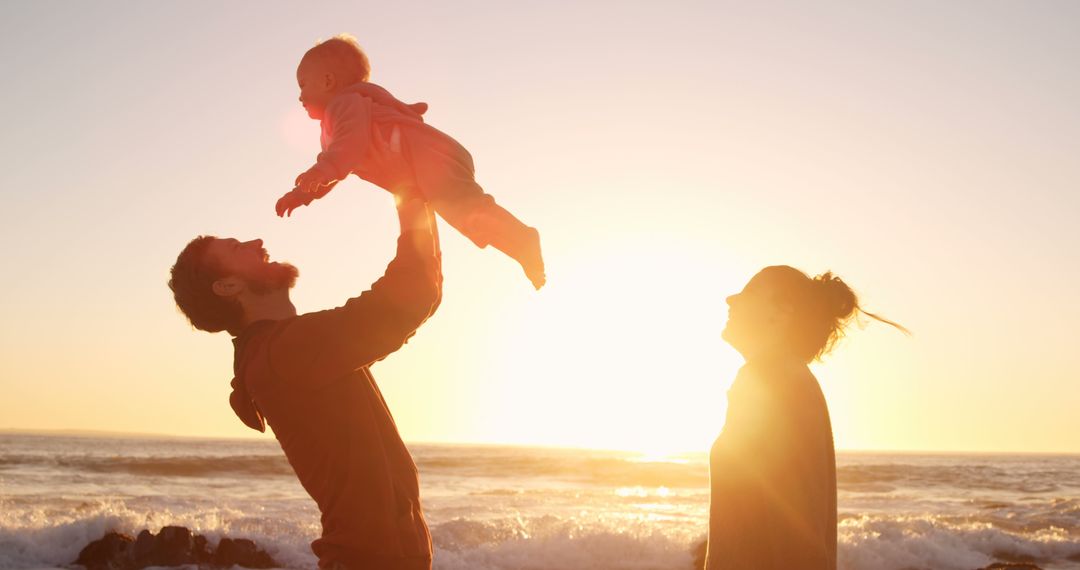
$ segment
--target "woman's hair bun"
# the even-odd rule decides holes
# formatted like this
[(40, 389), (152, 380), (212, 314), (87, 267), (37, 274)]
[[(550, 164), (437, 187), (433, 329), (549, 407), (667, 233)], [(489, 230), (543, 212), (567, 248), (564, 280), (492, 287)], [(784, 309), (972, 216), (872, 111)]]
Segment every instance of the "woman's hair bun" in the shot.
[(845, 320), (853, 314), (858, 307), (857, 297), (854, 292), (840, 277), (836, 276), (830, 271), (822, 274), (814, 278), (815, 285), (820, 289), (827, 314), (841, 321)]
[(844, 337), (845, 331), (850, 322), (864, 316), (890, 325), (907, 334), (907, 329), (894, 322), (869, 312), (862, 308), (855, 292), (839, 277), (829, 271), (812, 278), (805, 273), (790, 266), (772, 266), (762, 269), (754, 278), (768, 281), (778, 302), (792, 306), (794, 317), (791, 341), (794, 353), (809, 362), (826, 354)]

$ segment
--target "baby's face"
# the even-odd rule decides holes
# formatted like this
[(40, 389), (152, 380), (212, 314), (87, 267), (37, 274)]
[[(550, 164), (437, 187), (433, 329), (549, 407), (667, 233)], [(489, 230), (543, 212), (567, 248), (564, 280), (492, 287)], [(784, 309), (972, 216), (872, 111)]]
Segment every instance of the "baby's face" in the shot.
[(330, 100), (336, 93), (338, 87), (336, 77), (323, 62), (306, 58), (298, 65), (297, 74), (297, 79), (300, 90), (299, 100), (306, 110), (310, 118), (320, 121), (324, 116), (325, 110)]

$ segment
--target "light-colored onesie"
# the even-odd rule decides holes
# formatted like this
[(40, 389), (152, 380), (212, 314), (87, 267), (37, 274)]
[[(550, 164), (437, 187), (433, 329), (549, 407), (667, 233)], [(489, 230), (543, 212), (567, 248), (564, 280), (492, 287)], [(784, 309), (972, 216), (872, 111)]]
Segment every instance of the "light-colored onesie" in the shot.
[[(378, 154), (372, 152), (374, 137), (379, 137), (388, 145), (394, 128), (400, 131), (402, 151), (406, 160), (413, 168), (418, 188), (440, 216), (479, 247), (485, 247), (505, 234), (516, 234), (530, 229), (496, 204), (493, 198), (475, 181), (473, 160), (469, 152), (452, 137), (425, 123), (422, 116), (428, 107), (426, 103), (407, 104), (397, 99), (384, 88), (368, 82), (361, 82), (344, 89), (329, 102), (322, 122), (322, 152), (318, 155), (316, 167), (332, 180), (340, 180), (360, 169), (378, 171)], [(522, 239), (515, 235), (505, 235), (509, 239)]]

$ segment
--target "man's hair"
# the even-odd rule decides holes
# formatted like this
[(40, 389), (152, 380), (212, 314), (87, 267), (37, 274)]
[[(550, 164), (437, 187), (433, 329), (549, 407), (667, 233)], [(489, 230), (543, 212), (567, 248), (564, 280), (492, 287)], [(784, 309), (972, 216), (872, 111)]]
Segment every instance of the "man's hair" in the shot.
[(210, 246), (217, 238), (213, 236), (198, 236), (186, 245), (171, 268), (171, 277), (168, 284), (173, 293), (177, 306), (194, 328), (209, 332), (227, 331), (235, 336), (243, 328), (243, 309), (237, 300), (220, 296), (214, 293), (212, 286), (215, 281), (226, 276), (223, 270), (209, 259), (207, 254)]
[(332, 71), (336, 74), (342, 86), (369, 80), (371, 68), (368, 58), (354, 37), (348, 34), (340, 34), (327, 40), (318, 43), (306, 52), (302, 60), (315, 59), (327, 63)]

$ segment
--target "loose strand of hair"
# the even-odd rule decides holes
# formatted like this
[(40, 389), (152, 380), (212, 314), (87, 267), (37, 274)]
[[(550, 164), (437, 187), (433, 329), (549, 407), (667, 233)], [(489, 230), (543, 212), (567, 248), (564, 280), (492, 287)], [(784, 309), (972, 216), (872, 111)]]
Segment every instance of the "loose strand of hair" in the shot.
[(908, 336), (912, 336), (911, 331), (898, 323), (874, 313), (869, 312), (860, 307), (856, 307), (856, 312), (893, 327)]

